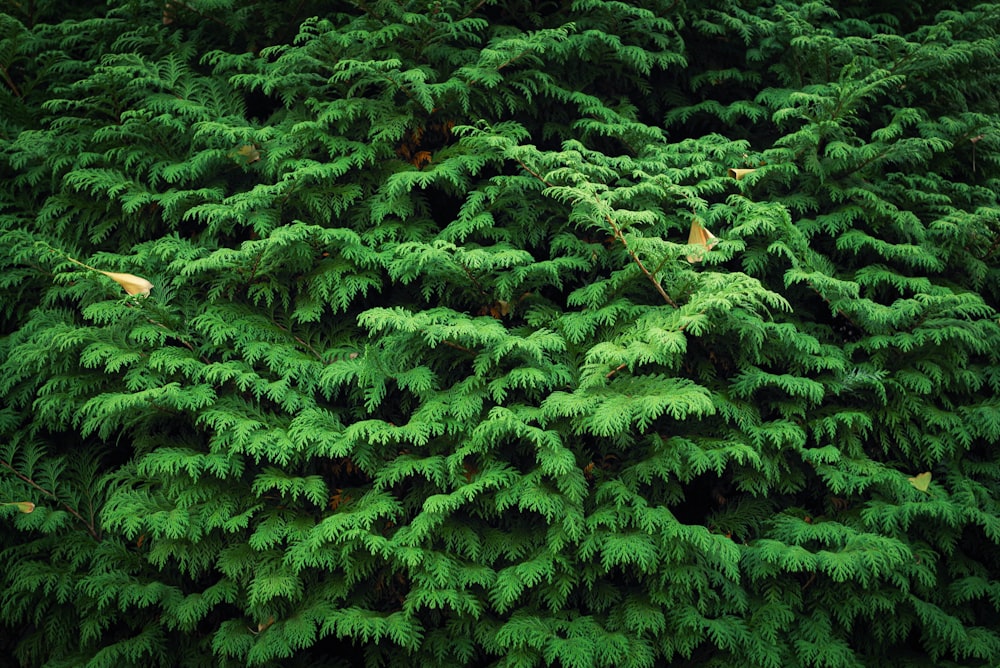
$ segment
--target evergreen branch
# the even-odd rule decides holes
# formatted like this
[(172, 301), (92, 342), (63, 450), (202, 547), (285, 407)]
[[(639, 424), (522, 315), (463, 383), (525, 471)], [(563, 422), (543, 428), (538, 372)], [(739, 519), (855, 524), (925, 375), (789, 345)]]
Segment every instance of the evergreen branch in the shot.
[(391, 84), (398, 90), (402, 92), (408, 99), (413, 100), (415, 95), (406, 87), (401, 83), (396, 80), (391, 74), (384, 74), (383, 77), (386, 80)]
[[(173, 334), (177, 341), (192, 352), (196, 354), (198, 353), (192, 343), (180, 337), (177, 332), (172, 330), (163, 323), (147, 318), (147, 321), (152, 324), (160, 327), (168, 331)], [(199, 359), (207, 364), (211, 363), (210, 359), (203, 355), (199, 355)]]
[(610, 372), (606, 374), (605, 378), (610, 379), (614, 376), (620, 371), (626, 368), (628, 364), (622, 363), (617, 367)]
[(322, 363), (325, 364), (329, 364), (315, 348), (297, 335), (292, 333), (289, 328), (284, 327), (272, 319), (272, 323), (280, 330), (288, 334), (298, 343), (302, 346)]
[(656, 267), (652, 273), (655, 275), (659, 273), (664, 267), (671, 258), (667, 255)]
[(480, 9), (486, 2), (486, 0), (479, 0), (479, 2), (469, 9), (469, 10), (459, 17), (459, 20), (463, 20), (467, 18)]
[(352, 3), (354, 5), (362, 10), (366, 14), (370, 16), (379, 21), (384, 23), (385, 17), (369, 7), (367, 3), (362, 0), (358, 0)]
[[(634, 250), (630, 247), (625, 238), (622, 231), (609, 214), (605, 213), (604, 217), (614, 232), (614, 237), (618, 239), (647, 279), (651, 282), (657, 291), (667, 304), (675, 308), (678, 306), (665, 291), (660, 282), (645, 266)], [(537, 172), (528, 167), (521, 159), (514, 158), (522, 168), (549, 188), (554, 186)], [(595, 195), (595, 201), (601, 202)]]
[(895, 73), (900, 68), (916, 58), (916, 56), (928, 46), (928, 42), (925, 42), (918, 45), (917, 48), (895, 61), (888, 69), (890, 75)]
[(14, 468), (10, 462), (0, 459), (0, 465), (10, 470), (16, 477), (42, 493), (58, 502), (66, 511), (83, 523), (92, 537), (96, 540), (101, 540), (101, 535), (94, 522), (86, 520), (80, 513), (66, 502), (61, 500), (55, 493), (43, 487), (29, 477), (21, 473)]
[(547, 187), (554, 187), (554, 185), (548, 181), (542, 176), (537, 172), (533, 170), (529, 167), (519, 158), (514, 158), (522, 168), (542, 183)]
[[(198, 355), (200, 360), (206, 364), (211, 364), (211, 360), (206, 355), (199, 355), (194, 345), (185, 339), (175, 330), (163, 323), (147, 316), (146, 321), (167, 331), (182, 345), (195, 354)], [(130, 309), (132, 306), (130, 303), (129, 305)]]
[(885, 156), (889, 155), (889, 151), (886, 150), (864, 160), (857, 166), (833, 177), (836, 178), (844, 178), (853, 174), (855, 174), (861, 171), (870, 164), (875, 161), (885, 157)]
[(443, 344), (466, 353), (474, 355), (478, 353), (476, 351), (466, 347), (454, 342), (447, 340), (440, 340)]
[[(125, 287), (124, 280), (129, 281), (134, 279), (144, 281), (144, 279), (127, 274), (118, 274), (97, 269), (75, 259), (63, 252), (53, 248), (42, 242), (36, 242), (36, 244), (46, 247), (49, 252), (62, 255), (65, 260), (92, 271), (106, 275)], [(181, 344), (197, 355), (198, 353), (194, 346), (173, 329), (162, 322), (146, 316), (146, 321), (167, 331)], [(207, 364), (211, 363), (210, 359), (203, 355), (199, 355), (200, 360)], [(138, 304), (148, 308), (152, 306), (144, 299)], [(129, 302), (128, 307), (132, 308), (136, 305)], [(126, 287), (130, 294), (134, 294), (130, 288)]]
[[(208, 15), (194, 7), (190, 4), (185, 2), (178, 2), (177, 5), (193, 12), (202, 18), (216, 23), (224, 28), (228, 31), (231, 28), (223, 21), (215, 17)], [(167, 3), (168, 8), (173, 3)]]
[(258, 269), (264, 253), (263, 247), (257, 255), (251, 268), (250, 276), (247, 280), (247, 286), (255, 280)]
[[(831, 304), (830, 300), (822, 294), (818, 288), (817, 289), (812, 281), (806, 281), (806, 285), (828, 305)], [(854, 320), (838, 307), (836, 310), (837, 314), (845, 319), (849, 323), (857, 329), (861, 329)]]
[(157, 410), (163, 413), (173, 416), (177, 416), (182, 415), (182, 413), (174, 409), (160, 404), (154, 401), (148, 400), (148, 405)]
[(485, 290), (481, 284), (468, 267), (458, 262), (459, 268), (460, 266), (478, 290), (483, 297), (490, 298), (491, 294)]
[(295, 30), (295, 28), (301, 24), (301, 20), (300, 18), (303, 7), (305, 6), (306, 0), (300, 0), (294, 11), (291, 13), (294, 19), (287, 22), (283, 27), (280, 38), (275, 41), (275, 43), (280, 43), (287, 40), (291, 32)]
[(992, 257), (1000, 245), (1000, 236), (999, 234), (985, 254), (982, 259), (985, 261)]
[(303, 346), (317, 358), (320, 362), (327, 363), (313, 346), (298, 336), (293, 334), (293, 339), (298, 343)]
[(657, 291), (667, 304), (675, 308), (678, 306), (665, 291), (660, 282), (645, 266), (633, 249), (629, 246), (620, 227), (614, 221), (610, 214), (605, 213), (604, 216), (606, 220), (612, 228), (615, 236), (621, 243), (635, 263), (646, 277), (653, 285)]
[(101, 540), (101, 532), (96, 520), (96, 511), (93, 496), (89, 487), (85, 487), (84, 492), (86, 497), (89, 520), (88, 528), (94, 529), (96, 530), (96, 534), (92, 532), (92, 534), (97, 540)]

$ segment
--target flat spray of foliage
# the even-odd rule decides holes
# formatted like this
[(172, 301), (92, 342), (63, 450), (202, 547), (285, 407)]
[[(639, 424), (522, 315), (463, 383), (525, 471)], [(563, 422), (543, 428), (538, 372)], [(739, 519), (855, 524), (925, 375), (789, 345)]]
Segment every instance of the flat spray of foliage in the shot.
[(760, 0), (474, 0), (1, 2), (0, 46), (0, 652), (24, 666), (557, 666), (563, 668), (685, 666), (1000, 666), (1000, 116), (1000, 4)]

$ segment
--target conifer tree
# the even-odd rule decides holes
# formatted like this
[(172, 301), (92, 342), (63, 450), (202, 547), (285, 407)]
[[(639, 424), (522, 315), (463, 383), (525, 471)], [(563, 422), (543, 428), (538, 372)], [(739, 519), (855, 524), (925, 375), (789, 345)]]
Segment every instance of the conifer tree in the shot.
[(0, 13), (0, 651), (22, 666), (766, 666), (1000, 666), (1000, 31), (1000, 4), (773, 0), (367, 0), (283, 3), (224, 0), (4, 3)]

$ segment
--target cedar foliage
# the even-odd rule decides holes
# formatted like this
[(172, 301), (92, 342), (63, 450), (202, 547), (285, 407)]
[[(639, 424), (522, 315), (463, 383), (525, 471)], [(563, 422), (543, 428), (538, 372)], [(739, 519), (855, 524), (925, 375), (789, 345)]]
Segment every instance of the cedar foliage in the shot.
[[(0, 28), (0, 502), (34, 501), (34, 512), (0, 506), (0, 650), (24, 666), (826, 666), (1000, 665), (1000, 274), (998, 4), (758, 0), (384, 0), (284, 3), (225, 0), (1, 3)], [(155, 285), (146, 299), (70, 259), (101, 271), (134, 274)], [(685, 243), (694, 219), (719, 237), (711, 251)]]

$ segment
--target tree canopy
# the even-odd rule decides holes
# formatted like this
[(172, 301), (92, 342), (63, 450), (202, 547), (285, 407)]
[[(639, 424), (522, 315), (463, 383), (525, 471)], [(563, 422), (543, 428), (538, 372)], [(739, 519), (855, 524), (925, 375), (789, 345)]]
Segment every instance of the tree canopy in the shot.
[(0, 651), (26, 666), (557, 666), (562, 668), (684, 666), (1000, 666), (1000, 4), (834, 0), (393, 0), (24, 2), (0, 0)]

